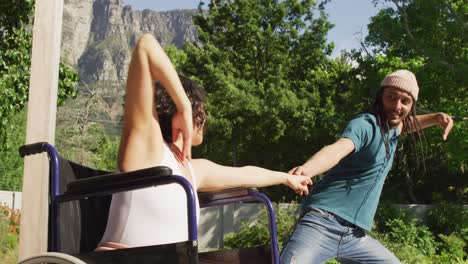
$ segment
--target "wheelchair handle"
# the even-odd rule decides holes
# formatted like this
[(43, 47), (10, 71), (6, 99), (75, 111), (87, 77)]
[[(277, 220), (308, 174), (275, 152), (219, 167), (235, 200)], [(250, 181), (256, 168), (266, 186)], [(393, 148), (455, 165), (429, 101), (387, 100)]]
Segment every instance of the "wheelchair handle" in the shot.
[(48, 142), (39, 142), (37, 143), (29, 144), (21, 146), (19, 149), (19, 153), (22, 158), (26, 157), (25, 156), (37, 154), (44, 152), (48, 150)]

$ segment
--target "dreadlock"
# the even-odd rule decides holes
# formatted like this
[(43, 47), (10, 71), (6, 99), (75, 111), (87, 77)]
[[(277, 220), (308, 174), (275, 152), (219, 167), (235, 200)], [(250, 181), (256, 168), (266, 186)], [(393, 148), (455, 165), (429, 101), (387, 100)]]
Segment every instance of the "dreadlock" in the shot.
[[(420, 124), (416, 117), (416, 105), (415, 107), (416, 102), (414, 102), (411, 109), (409, 114), (403, 121), (403, 129), (402, 133), (409, 136), (410, 140), (410, 148), (415, 154), (418, 166), (422, 166), (424, 172), (426, 171), (425, 162), (426, 147), (427, 145), (425, 136)], [(417, 141), (419, 144), (419, 149), (418, 146)]]

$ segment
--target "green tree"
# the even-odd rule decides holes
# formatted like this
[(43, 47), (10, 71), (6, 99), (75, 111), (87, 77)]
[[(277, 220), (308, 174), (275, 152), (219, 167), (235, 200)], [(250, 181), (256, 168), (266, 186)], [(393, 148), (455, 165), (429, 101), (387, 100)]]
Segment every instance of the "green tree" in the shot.
[[(34, 1), (30, 0), (20, 0), (16, 1), (0, 1), (0, 121), (0, 152), (2, 157), (0, 160), (0, 171), (3, 175), (0, 178), (0, 189), (7, 190), (21, 190), (22, 183), (21, 178), (23, 167), (23, 162), (18, 153), (18, 147), (24, 144), (25, 140), (26, 115), (24, 110), (28, 97), (29, 80), (30, 76), (29, 69), (31, 62), (32, 34), (31, 33)], [(72, 68), (61, 63), (59, 71), (58, 104), (61, 105), (68, 98), (76, 96), (77, 92), (75, 86), (78, 81), (78, 76)]]
[[(96, 94), (83, 94), (78, 98), (67, 101), (67, 106), (63, 106), (58, 109), (57, 118), (57, 135), (55, 145), (62, 157), (86, 166), (102, 170), (113, 171), (117, 171), (117, 156), (120, 137), (109, 135), (104, 125), (99, 121), (104, 119), (109, 120), (109, 118), (96, 115), (98, 107), (104, 103), (103, 98)], [(75, 110), (80, 108), (80, 112)]]
[(182, 65), (184, 65), (187, 61), (187, 56), (183, 50), (179, 50), (175, 45), (168, 45), (164, 47), (164, 50), (176, 68), (178, 68)]
[[(275, 169), (287, 170), (308, 158), (313, 152), (334, 138), (340, 125), (341, 113), (336, 112), (335, 101), (345, 101), (347, 87), (342, 84), (344, 74), (350, 71), (350, 64), (344, 59), (331, 60), (326, 57), (331, 54), (333, 44), (326, 44), (326, 35), (332, 26), (328, 20), (323, 6), (314, 1), (278, 0), (249, 0), (227, 1), (218, 0), (209, 2), (207, 11), (195, 17), (194, 21), (198, 28), (200, 44), (189, 44), (183, 47), (188, 59), (181, 67), (183, 72), (197, 79), (207, 90), (207, 109), (209, 117), (205, 144), (198, 150), (200, 154), (221, 163), (238, 165), (253, 164)], [(204, 7), (204, 3), (200, 3), (200, 8)]]
[(346, 60), (331, 60), (327, 58), (333, 48), (333, 44), (326, 44), (326, 36), (331, 26), (323, 7), (314, 1), (238, 0), (240, 1), (210, 1), (207, 11), (194, 19), (199, 31), (200, 44), (189, 44), (184, 47), (187, 57), (186, 63), (182, 65), (182, 71), (198, 80), (205, 88), (208, 94), (207, 109), (209, 115), (206, 144), (198, 151), (209, 158), (223, 163), (236, 165), (253, 164), (270, 168), (286, 170), (304, 160), (322, 145), (332, 140), (340, 124), (334, 101), (342, 99), (346, 93), (336, 92), (344, 87), (340, 84), (342, 75), (349, 71), (350, 67)]
[[(368, 27), (369, 33), (364, 42), (364, 49), (352, 52), (352, 58), (356, 61), (358, 66), (353, 73), (356, 93), (371, 99), (379, 86), (379, 82), (385, 75), (399, 68), (406, 68), (416, 73), (420, 89), (420, 98), (417, 104), (419, 113), (443, 111), (453, 116), (456, 123), (447, 142), (443, 142), (440, 131), (436, 129), (427, 130), (425, 134), (427, 141), (421, 144), (426, 150), (415, 156), (415, 151), (410, 146), (408, 139), (401, 139), (402, 148), (397, 157), (387, 190), (395, 200), (395, 193), (401, 193), (399, 202), (429, 202), (434, 199), (434, 195), (466, 202), (467, 194), (467, 181), (465, 175), (467, 156), (468, 137), (466, 127), (467, 105), (466, 98), (468, 78), (466, 74), (468, 70), (467, 21), (468, 3), (463, 0), (453, 0), (449, 1), (437, 0), (373, 0), (374, 3), (391, 2), (390, 6), (381, 10), (376, 16), (372, 17)], [(416, 161), (425, 153), (425, 173), (421, 162)], [(403, 187), (407, 192), (399, 192)]]
[(16, 28), (20, 27), (24, 24), (28, 24), (31, 18), (32, 13), (34, 8), (34, 0), (21, 0), (19, 1), (0, 1), (0, 25), (1, 31), (10, 31)]
[[(8, 136), (7, 131), (14, 128), (18, 125), (12, 122), (10, 118), (23, 109), (28, 99), (29, 76), (30, 77), (29, 69), (31, 62), (32, 36), (31, 31), (31, 18), (33, 13), (34, 2), (30, 0), (21, 0), (19, 1), (3, 1), (0, 5), (0, 91), (0, 143), (5, 144)], [(77, 92), (75, 86), (78, 80), (78, 76), (73, 69), (63, 64), (60, 64), (59, 75), (58, 100), (59, 106), (67, 98), (76, 96)]]
[(3, 148), (0, 148), (0, 153), (1, 157), (0, 162), (0, 190), (21, 191), (22, 185), (21, 175), (23, 174), (23, 160), (20, 156), (18, 150), (20, 146), (24, 145), (25, 141), (26, 121), (26, 111), (22, 110), (11, 117), (11, 122), (16, 124), (14, 128), (6, 127), (6, 133), (8, 136)]

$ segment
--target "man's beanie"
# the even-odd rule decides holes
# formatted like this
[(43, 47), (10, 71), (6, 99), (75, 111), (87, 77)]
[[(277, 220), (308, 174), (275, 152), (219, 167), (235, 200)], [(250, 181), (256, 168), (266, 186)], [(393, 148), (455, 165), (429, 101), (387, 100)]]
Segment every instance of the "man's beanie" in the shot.
[(407, 70), (398, 70), (386, 76), (381, 83), (381, 87), (385, 87), (390, 86), (395, 87), (407, 92), (413, 97), (416, 102), (417, 102), (419, 89), (415, 75), (411, 72)]

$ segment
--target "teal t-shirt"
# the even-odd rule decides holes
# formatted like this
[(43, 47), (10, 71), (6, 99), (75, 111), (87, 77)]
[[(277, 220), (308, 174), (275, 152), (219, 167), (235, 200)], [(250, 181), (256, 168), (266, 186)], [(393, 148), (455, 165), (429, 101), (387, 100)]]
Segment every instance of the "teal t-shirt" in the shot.
[(383, 134), (388, 135), (389, 145), (389, 155), (387, 156), (384, 139), (377, 123), (376, 116), (366, 113), (358, 116), (349, 122), (341, 137), (348, 138), (354, 143), (355, 148), (354, 152), (342, 159), (337, 165), (327, 172), (324, 178), (315, 184), (311, 192), (304, 202), (303, 206), (319, 208), (331, 212), (356, 225), (366, 230), (371, 231), (372, 223), (377, 208), (380, 196), (385, 179), (391, 167), (398, 140), (398, 133), (397, 129), (391, 129)]

